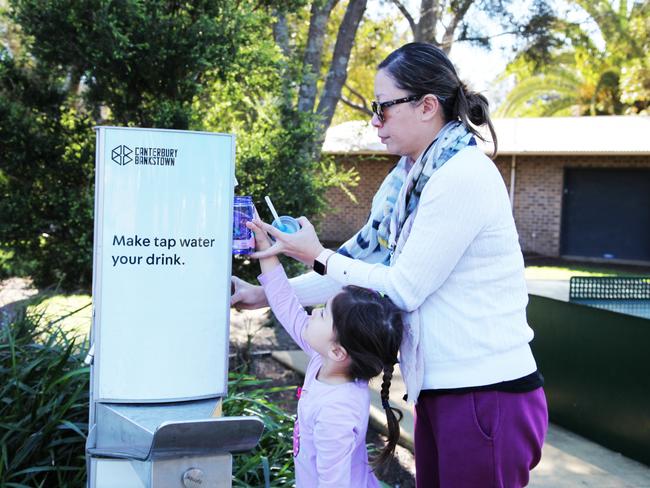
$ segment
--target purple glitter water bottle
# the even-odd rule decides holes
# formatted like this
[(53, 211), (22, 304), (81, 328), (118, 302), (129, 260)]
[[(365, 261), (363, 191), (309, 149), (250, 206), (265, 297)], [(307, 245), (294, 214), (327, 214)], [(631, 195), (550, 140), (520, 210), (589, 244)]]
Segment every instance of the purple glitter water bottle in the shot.
[(252, 221), (255, 213), (253, 201), (251, 196), (234, 196), (233, 219), (233, 232), (232, 255), (249, 255), (255, 251), (255, 244), (254, 233), (246, 227), (246, 222)]

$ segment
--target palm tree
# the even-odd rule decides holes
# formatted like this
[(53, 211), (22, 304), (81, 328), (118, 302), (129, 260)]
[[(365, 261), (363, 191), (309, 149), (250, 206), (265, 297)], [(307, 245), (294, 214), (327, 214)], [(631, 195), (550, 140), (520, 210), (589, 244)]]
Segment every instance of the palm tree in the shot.
[(612, 2), (604, 0), (589, 1), (581, 0), (570, 1), (587, 13), (599, 30), (604, 45), (600, 49), (595, 40), (580, 25), (559, 20), (555, 22), (556, 47), (542, 64), (535, 61), (540, 55), (529, 50), (525, 51), (509, 65), (504, 76), (514, 76), (516, 84), (497, 112), (498, 116), (610, 115), (641, 112), (648, 107), (650, 87), (644, 94), (643, 87), (650, 83), (647, 50), (649, 27), (650, 0), (635, 2), (629, 9), (627, 1), (621, 0), (616, 7)]

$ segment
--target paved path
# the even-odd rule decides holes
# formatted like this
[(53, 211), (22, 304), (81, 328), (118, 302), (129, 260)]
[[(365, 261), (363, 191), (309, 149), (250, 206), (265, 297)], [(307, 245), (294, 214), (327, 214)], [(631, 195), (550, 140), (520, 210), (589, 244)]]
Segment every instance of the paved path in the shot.
[(17, 304), (30, 297), (36, 294), (37, 290), (33, 288), (30, 280), (23, 278), (12, 278), (4, 280), (0, 280), (0, 327), (9, 322), (12, 317)]
[(558, 426), (551, 425), (548, 432), (541, 461), (531, 474), (531, 481), (529, 486), (535, 488), (570, 488), (581, 487), (604, 488), (650, 488), (650, 468), (590, 441)]
[(528, 293), (563, 301), (569, 301), (569, 280), (527, 280)]
[[(541, 462), (532, 472), (529, 486), (535, 488), (569, 488), (580, 487), (603, 488), (650, 488), (650, 467), (627, 458), (555, 425), (550, 425)], [(400, 444), (412, 450), (413, 446), (413, 410), (400, 400), (405, 391), (397, 366), (391, 386), (391, 401), (404, 412), (404, 418), (400, 424), (402, 429)], [(272, 356), (286, 366), (304, 374), (307, 364), (307, 356), (301, 350), (272, 352)], [(380, 428), (384, 427), (385, 418), (381, 405), (379, 390), (381, 385), (377, 381), (371, 384), (371, 422)]]

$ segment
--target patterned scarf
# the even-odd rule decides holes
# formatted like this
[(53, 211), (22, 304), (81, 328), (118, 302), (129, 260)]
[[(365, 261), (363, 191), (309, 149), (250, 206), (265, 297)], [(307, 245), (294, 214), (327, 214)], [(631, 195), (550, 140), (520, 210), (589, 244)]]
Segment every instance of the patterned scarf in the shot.
[[(359, 232), (339, 248), (338, 252), (346, 256), (372, 263), (394, 264), (398, 257), (408, 237), (416, 214), (421, 193), (432, 174), (464, 147), (476, 145), (476, 141), (471, 132), (459, 121), (451, 121), (443, 127), (434, 141), (408, 170), (409, 157), (402, 157), (391, 173), (387, 176), (373, 199), (369, 220)], [(423, 384), (424, 366), (422, 352), (419, 346), (421, 325), (419, 309), (405, 315), (406, 322), (400, 350), (400, 367), (407, 391), (409, 402), (416, 402)]]
[(369, 220), (359, 232), (339, 248), (338, 252), (346, 256), (375, 263), (380, 262), (388, 265), (393, 264), (399, 252), (397, 241), (403, 242), (407, 236), (402, 236), (405, 226), (410, 231), (410, 224), (414, 218), (422, 191), (432, 174), (459, 151), (467, 146), (476, 145), (474, 137), (460, 121), (454, 121), (446, 124), (439, 133), (437, 138), (423, 153), (408, 171), (409, 158), (405, 156), (401, 158), (397, 165), (385, 179), (373, 199)]

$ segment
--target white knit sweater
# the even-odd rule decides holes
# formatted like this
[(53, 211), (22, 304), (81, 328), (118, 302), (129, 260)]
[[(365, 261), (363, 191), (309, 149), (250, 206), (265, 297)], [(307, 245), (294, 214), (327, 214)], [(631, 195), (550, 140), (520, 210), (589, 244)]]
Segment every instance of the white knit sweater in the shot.
[(291, 281), (303, 305), (323, 302), (343, 285), (351, 284), (371, 288), (387, 294), (401, 308), (407, 311), (419, 309), (421, 329), (420, 340), (424, 362), (424, 389), (453, 388), (485, 385), (518, 378), (534, 372), (536, 365), (529, 346), (533, 333), (526, 321), (527, 290), (524, 275), (523, 259), (505, 185), (494, 163), (475, 147), (466, 147), (433, 174), (423, 190), (411, 232), (396, 263), (390, 267), (379, 264), (371, 264), (336, 254), (329, 259), (326, 279), (312, 272)]

